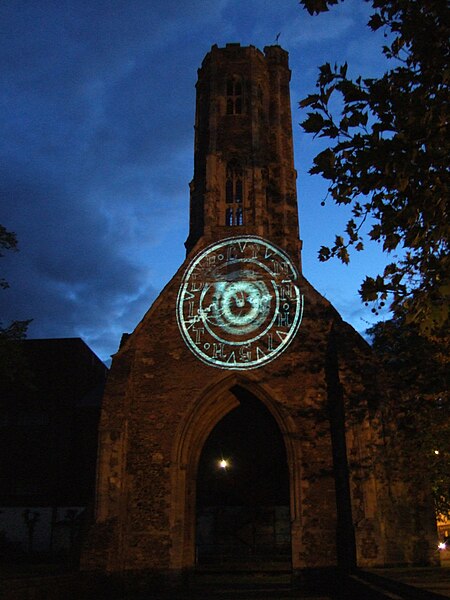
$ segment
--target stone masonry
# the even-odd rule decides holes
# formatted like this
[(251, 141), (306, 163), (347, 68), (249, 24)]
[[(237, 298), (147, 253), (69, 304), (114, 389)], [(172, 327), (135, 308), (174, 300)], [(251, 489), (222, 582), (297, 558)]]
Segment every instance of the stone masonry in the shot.
[[(301, 274), (300, 249), (290, 115), (288, 54), (277, 45), (260, 50), (231, 43), (224, 48), (213, 47), (204, 60), (198, 76), (194, 176), (191, 186), (191, 213), (186, 260), (132, 333), (124, 339), (113, 361), (104, 398), (100, 429), (96, 513), (83, 556), (83, 568), (110, 572), (180, 573), (195, 567), (196, 479), (200, 454), (211, 429), (238, 404), (232, 389), (248, 389), (270, 412), (280, 429), (286, 448), (289, 476), (292, 568), (294, 572), (340, 566), (368, 567), (422, 561), (408, 549), (414, 532), (413, 514), (400, 532), (396, 520), (396, 507), (388, 475), (383, 471), (380, 401), (384, 395), (370, 347)], [(256, 235), (271, 241), (290, 255), (300, 274), (299, 285), (304, 297), (304, 316), (300, 327), (290, 347), (273, 361), (251, 370), (221, 369), (198, 360), (181, 338), (176, 316), (177, 296), (184, 272), (194, 256), (212, 242), (242, 233)], [(425, 535), (425, 548), (430, 549), (434, 540), (430, 526)], [(227, 179), (232, 180), (234, 198), (228, 197)]]

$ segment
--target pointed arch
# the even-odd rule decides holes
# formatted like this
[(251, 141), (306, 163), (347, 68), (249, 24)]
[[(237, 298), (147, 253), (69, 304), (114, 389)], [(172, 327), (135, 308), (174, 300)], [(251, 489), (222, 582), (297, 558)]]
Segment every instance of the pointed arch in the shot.
[(170, 509), (170, 519), (173, 536), (173, 544), (171, 552), (173, 568), (180, 569), (192, 567), (195, 563), (195, 522), (196, 500), (196, 483), (198, 464), (202, 450), (209, 435), (218, 422), (231, 411), (239, 406), (239, 402), (232, 390), (237, 388), (246, 389), (264, 405), (276, 422), (284, 442), (289, 472), (291, 521), (297, 521), (299, 517), (298, 512), (301, 474), (299, 446), (296, 440), (296, 426), (293, 419), (281, 412), (273, 394), (250, 376), (234, 373), (207, 387), (192, 406), (179, 428), (172, 453), (172, 499)]

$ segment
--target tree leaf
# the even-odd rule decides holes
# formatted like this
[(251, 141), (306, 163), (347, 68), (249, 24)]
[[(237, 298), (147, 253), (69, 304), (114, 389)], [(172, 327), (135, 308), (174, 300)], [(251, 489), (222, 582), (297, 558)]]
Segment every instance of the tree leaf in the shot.
[(308, 118), (304, 121), (301, 124), (305, 132), (310, 133), (316, 133), (320, 132), (325, 122), (323, 117), (319, 113), (316, 112), (312, 113), (308, 113)]

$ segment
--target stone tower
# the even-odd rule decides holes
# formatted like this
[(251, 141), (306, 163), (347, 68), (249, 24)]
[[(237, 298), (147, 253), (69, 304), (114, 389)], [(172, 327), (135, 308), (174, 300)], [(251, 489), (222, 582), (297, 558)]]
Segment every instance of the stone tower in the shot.
[(112, 573), (139, 572), (149, 576), (178, 575), (204, 561), (286, 561), (296, 574), (350, 565), (372, 566), (414, 561), (412, 546), (401, 543), (386, 479), (374, 449), (381, 447), (377, 408), (382, 392), (369, 346), (302, 276), (290, 110), (288, 54), (278, 45), (260, 50), (228, 43), (225, 48), (212, 47), (198, 72), (194, 177), (191, 183), (190, 225), (186, 259), (131, 335), (125, 337), (113, 361), (103, 403), (100, 430), (95, 524), (90, 529), (82, 566)]
[(216, 240), (235, 233), (234, 226), (244, 227), (246, 233), (261, 236), (274, 242), (293, 256), (299, 256), (298, 212), (296, 194), (296, 172), (294, 168), (291, 117), (289, 90), (290, 73), (287, 53), (278, 46), (266, 47), (264, 55), (254, 47), (241, 48), (239, 44), (227, 44), (226, 49), (212, 48), (198, 72), (195, 135), (194, 174), (191, 189), (190, 229), (186, 247), (189, 254), (200, 239)]

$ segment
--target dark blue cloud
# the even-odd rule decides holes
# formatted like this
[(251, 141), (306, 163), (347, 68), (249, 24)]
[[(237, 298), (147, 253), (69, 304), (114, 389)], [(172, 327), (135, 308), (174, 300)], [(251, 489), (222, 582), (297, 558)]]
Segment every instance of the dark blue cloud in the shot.
[[(33, 318), (30, 336), (81, 336), (104, 358), (116, 350), (122, 331), (131, 331), (184, 258), (184, 242), (188, 229), (189, 182), (193, 171), (193, 135), (196, 71), (210, 46), (234, 41), (264, 47), (281, 31), (280, 41), (291, 53), (293, 107), (298, 96), (312, 91), (316, 69), (330, 51), (357, 55), (356, 45), (366, 34), (360, 0), (348, 0), (327, 17), (334, 26), (325, 30), (321, 18), (312, 19), (295, 3), (277, 4), (264, 0), (225, 0), (181, 2), (177, 0), (79, 0), (26, 2), (10, 0), (0, 6), (0, 191), (0, 223), (18, 234), (20, 250), (1, 259), (1, 274), (9, 280), (12, 288), (0, 293), (0, 320)], [(305, 273), (322, 290), (329, 289), (329, 269), (321, 278), (316, 259), (317, 247), (333, 238), (335, 221), (319, 209), (323, 186), (311, 182), (307, 172), (311, 157), (317, 152), (295, 124), (302, 117), (294, 111), (294, 129), (299, 177), (300, 207), (306, 207), (301, 229), (307, 251), (304, 255)], [(345, 280), (342, 307), (359, 306), (356, 291), (360, 281)], [(308, 190), (308, 198), (302, 197), (302, 187)]]
[(36, 171), (27, 171), (23, 166), (15, 174), (1, 173), (1, 195), (7, 209), (2, 216), (4, 223), (13, 225), (19, 239), (20, 252), (3, 257), (3, 272), (12, 286), (0, 295), (0, 308), (3, 321), (34, 318), (29, 332), (35, 336), (74, 336), (83, 331), (87, 341), (97, 336), (96, 330), (109, 331), (109, 335), (104, 334), (105, 349), (99, 348), (103, 352), (111, 352), (117, 342), (119, 330), (131, 330), (157, 293), (150, 281), (150, 270), (134, 261), (123, 252), (124, 241), (119, 239), (114, 247), (108, 220), (88, 203)]

